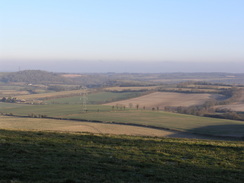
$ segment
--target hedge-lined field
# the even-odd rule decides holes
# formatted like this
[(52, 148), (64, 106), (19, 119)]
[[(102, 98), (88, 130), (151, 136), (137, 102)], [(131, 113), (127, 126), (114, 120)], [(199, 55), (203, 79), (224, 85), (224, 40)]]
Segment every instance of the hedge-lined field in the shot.
[(130, 124), (149, 126), (156, 127), (172, 129), (189, 132), (196, 133), (212, 135), (223, 136), (231, 136), (244, 137), (244, 125), (243, 121), (230, 120), (213, 118), (203, 117), (160, 111), (144, 110), (140, 110), (124, 108), (118, 108), (110, 106), (98, 105), (87, 105), (87, 112), (82, 112), (81, 105), (64, 105), (59, 104), (55, 105), (38, 105), (8, 104), (4, 107), (2, 106), (6, 105), (2, 103), (1, 112), (6, 114), (24, 116), (38, 117), (39, 115), (43, 115), (47, 117), (51, 117), (69, 119), (74, 119), (106, 122), (110, 122)]

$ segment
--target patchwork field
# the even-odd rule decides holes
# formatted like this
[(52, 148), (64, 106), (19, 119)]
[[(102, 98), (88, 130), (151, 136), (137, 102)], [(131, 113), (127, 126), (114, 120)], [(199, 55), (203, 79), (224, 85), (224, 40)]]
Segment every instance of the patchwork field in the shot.
[[(206, 182), (224, 182), (243, 183), (243, 153), (244, 125), (243, 121), (203, 117), (163, 111), (164, 106), (188, 106), (202, 104), (210, 99), (225, 100), (222, 95), (217, 95), (232, 86), (196, 84), (189, 82), (185, 82), (179, 85), (169, 78), (168, 82), (174, 83), (164, 85), (152, 83), (153, 79), (149, 74), (146, 80), (137, 74), (116, 76), (120, 80), (110, 80), (115, 74), (90, 76), (68, 75), (61, 79), (52, 74), (46, 77), (47, 73), (26, 71), (27, 76), (23, 74), (7, 78), (19, 80), (22, 76), (25, 82), (16, 84), (10, 82), (0, 85), (0, 96), (10, 95), (19, 99), (26, 99), (21, 101), (1, 100), (0, 105), (0, 183), (49, 182), (71, 183), (86, 182), (181, 182), (187, 183)], [(82, 90), (74, 90), (80, 86), (79, 82), (92, 88), (88, 91), (86, 108), (83, 109)], [(238, 102), (228, 105), (233, 109), (243, 107), (244, 99), (243, 95)], [(182, 73), (177, 80), (182, 82)], [(207, 78), (213, 79), (213, 77), (206, 74)], [(39, 93), (41, 94), (26, 95), (29, 93)], [(42, 75), (33, 78), (38, 73)], [(157, 76), (155, 79), (165, 79)], [(137, 81), (132, 81), (135, 76)]]
[(139, 105), (140, 108), (143, 108), (145, 106), (146, 109), (150, 109), (154, 107), (158, 107), (162, 109), (166, 106), (187, 106), (203, 104), (206, 101), (212, 98), (216, 97), (216, 95), (210, 94), (187, 94), (183, 93), (167, 92), (155, 92), (150, 94), (135, 98), (127, 100), (119, 101), (106, 104), (107, 105), (115, 105), (119, 104), (128, 107), (129, 107), (131, 103), (133, 106)]
[(188, 115), (167, 112), (161, 111), (126, 109), (114, 109), (110, 106), (100, 105), (87, 105), (88, 112), (84, 113), (81, 112), (81, 105), (42, 105), (6, 104), (0, 103), (1, 110), (0, 112), (7, 113), (12, 113), (13, 115), (26, 116), (35, 116), (44, 115), (48, 117), (52, 117), (66, 119), (72, 119), (104, 122), (112, 124), (115, 123), (120, 124), (128, 124), (139, 125), (145, 127), (153, 127), (165, 129), (173, 129), (187, 132), (212, 135), (223, 136), (244, 137), (244, 123), (241, 121), (229, 120), (203, 117)]

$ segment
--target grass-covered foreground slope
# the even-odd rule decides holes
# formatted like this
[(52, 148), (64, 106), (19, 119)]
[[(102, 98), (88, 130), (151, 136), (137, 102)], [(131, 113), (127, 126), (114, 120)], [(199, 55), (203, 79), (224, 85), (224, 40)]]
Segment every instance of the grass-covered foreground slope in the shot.
[(6, 182), (10, 181), (15, 182), (171, 182), (169, 183), (180, 182), (194, 183), (201, 182), (211, 182), (220, 183), (224, 182), (241, 183), (244, 179), (243, 159), (244, 145), (242, 141), (214, 141), (160, 138), (137, 137), (125, 136), (103, 136), (88, 134), (75, 134), (15, 131), (0, 130), (0, 182)]

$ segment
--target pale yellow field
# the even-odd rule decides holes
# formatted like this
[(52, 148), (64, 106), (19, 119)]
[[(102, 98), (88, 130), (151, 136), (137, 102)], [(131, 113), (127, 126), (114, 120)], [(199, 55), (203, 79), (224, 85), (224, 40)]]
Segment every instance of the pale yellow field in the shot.
[(6, 98), (6, 96), (21, 95), (26, 95), (30, 92), (26, 91), (22, 91), (10, 90), (1, 90), (0, 92), (0, 96), (5, 96)]
[(144, 87), (112, 87), (104, 88), (105, 91), (120, 91), (118, 92), (125, 91), (134, 91), (147, 90), (147, 91), (156, 89), (160, 86), (148, 86)]
[(61, 76), (69, 78), (81, 77), (83, 75), (79, 74), (64, 74)]
[(83, 91), (81, 90), (74, 90), (70, 91), (66, 91), (56, 92), (51, 93), (37, 94), (23, 95), (19, 95), (15, 96), (17, 99), (32, 100), (46, 99), (49, 98), (61, 97), (68, 96), (81, 95), (79, 94)]
[(47, 131), (71, 132), (84, 132), (104, 134), (128, 135), (145, 136), (171, 137), (186, 138), (206, 138), (199, 135), (190, 134), (188, 133), (171, 131), (167, 130), (163, 130), (148, 128), (132, 126), (124, 125), (110, 124), (82, 122), (73, 121), (65, 120), (41, 119), (31, 118), (21, 118), (6, 116), (0, 116), (0, 129), (17, 130), (24, 130)]
[(189, 94), (169, 92), (155, 92), (150, 94), (135, 98), (121, 101), (114, 102), (106, 104), (104, 105), (118, 105), (116, 104), (123, 105), (127, 107), (129, 107), (132, 103), (134, 107), (138, 104), (140, 109), (141, 108), (145, 106), (146, 109), (150, 109), (153, 107), (158, 107), (162, 109), (166, 106), (187, 106), (203, 104), (206, 101), (214, 97), (214, 95), (210, 94)]

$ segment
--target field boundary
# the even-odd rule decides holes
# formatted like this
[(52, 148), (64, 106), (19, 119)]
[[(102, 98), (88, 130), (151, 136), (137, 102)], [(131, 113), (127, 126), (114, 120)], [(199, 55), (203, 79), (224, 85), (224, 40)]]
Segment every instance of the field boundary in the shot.
[(213, 139), (214, 140), (225, 140), (240, 141), (244, 141), (244, 136), (237, 137), (235, 136), (226, 136), (214, 135), (198, 133), (189, 132), (181, 130), (171, 129), (170, 128), (158, 127), (151, 125), (147, 125), (130, 123), (126, 123), (111, 121), (105, 121), (93, 120), (81, 119), (67, 118), (49, 117), (35, 117), (25, 116), (15, 115), (1, 114), (2, 116), (6, 116), (20, 118), (26, 118), (45, 119), (49, 119), (58, 120), (69, 121), (88, 122), (93, 123), (110, 124), (121, 125), (138, 127), (151, 128), (151, 129), (164, 130), (174, 132), (178, 132), (187, 134), (191, 134), (196, 135), (200, 137), (204, 137)]

